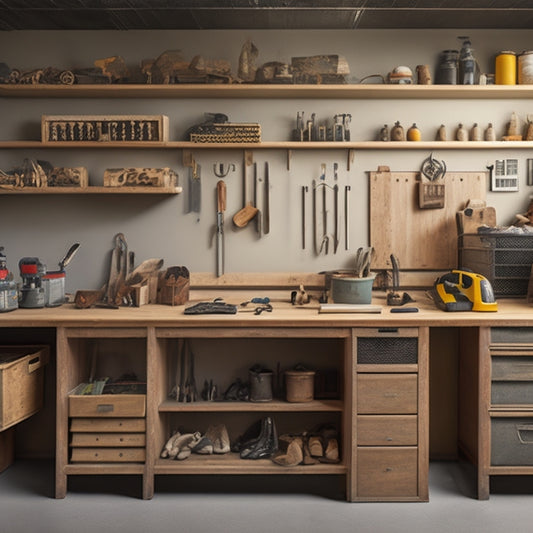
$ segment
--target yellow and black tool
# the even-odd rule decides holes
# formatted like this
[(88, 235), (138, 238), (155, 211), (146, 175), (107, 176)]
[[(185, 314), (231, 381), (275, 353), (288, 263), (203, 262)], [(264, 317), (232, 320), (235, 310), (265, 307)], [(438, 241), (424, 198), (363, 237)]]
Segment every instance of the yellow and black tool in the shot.
[(454, 270), (437, 279), (431, 292), (431, 294), (437, 306), (446, 311), (473, 311), (492, 312), (497, 311), (497, 304), (491, 284), (483, 275), (466, 270)]

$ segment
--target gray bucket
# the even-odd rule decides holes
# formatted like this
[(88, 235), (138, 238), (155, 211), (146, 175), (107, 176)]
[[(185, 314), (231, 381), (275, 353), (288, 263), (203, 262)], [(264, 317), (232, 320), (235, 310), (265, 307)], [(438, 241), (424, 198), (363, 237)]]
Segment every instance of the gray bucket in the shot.
[(372, 288), (375, 277), (375, 273), (365, 278), (360, 278), (344, 274), (336, 274), (331, 277), (331, 296), (334, 303), (361, 304), (370, 304), (372, 300)]

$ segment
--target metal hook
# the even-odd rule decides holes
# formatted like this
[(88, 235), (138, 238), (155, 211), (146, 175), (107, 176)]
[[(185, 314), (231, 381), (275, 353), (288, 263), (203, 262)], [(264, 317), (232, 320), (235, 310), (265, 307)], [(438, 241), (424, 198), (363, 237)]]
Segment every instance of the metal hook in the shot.
[(230, 171), (235, 171), (235, 165), (236, 164), (232, 163), (229, 164), (225, 167), (224, 163), (214, 163), (213, 167), (213, 171), (216, 176), (220, 178), (226, 177)]

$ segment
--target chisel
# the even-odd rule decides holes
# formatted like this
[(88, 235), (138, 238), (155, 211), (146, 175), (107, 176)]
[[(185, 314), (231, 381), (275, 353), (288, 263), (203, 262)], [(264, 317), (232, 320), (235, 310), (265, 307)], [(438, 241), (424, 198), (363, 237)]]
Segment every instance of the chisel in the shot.
[(217, 252), (217, 276), (220, 277), (224, 272), (224, 212), (226, 208), (226, 183), (222, 180), (217, 181), (217, 225), (216, 229), (217, 239), (216, 243), (217, 247), (216, 254)]

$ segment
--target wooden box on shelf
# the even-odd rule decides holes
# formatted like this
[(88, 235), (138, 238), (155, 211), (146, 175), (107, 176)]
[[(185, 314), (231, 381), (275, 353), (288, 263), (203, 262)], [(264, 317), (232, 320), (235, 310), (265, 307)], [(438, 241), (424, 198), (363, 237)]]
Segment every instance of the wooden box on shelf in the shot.
[(43, 143), (64, 142), (166, 142), (169, 138), (169, 121), (167, 116), (159, 115), (43, 115), (41, 122), (41, 139)]

